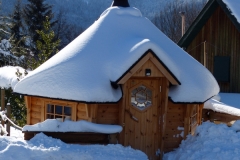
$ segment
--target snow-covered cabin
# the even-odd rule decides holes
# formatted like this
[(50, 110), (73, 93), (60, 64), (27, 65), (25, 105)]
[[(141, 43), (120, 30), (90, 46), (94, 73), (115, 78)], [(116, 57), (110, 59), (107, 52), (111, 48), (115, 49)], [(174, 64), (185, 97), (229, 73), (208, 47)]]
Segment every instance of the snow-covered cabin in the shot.
[(220, 87), (221, 92), (240, 93), (240, 56), (239, 52), (240, 48), (240, 0), (209, 0), (203, 9), (192, 24), (178, 43), (179, 46), (183, 48), (192, 56), (197, 60), (202, 63), (204, 63), (204, 54), (206, 61), (206, 67), (212, 72), (216, 79)]
[(166, 36), (146, 18), (142, 16), (141, 12), (137, 9), (129, 6), (127, 1), (114, 1), (111, 7), (105, 10), (101, 15), (89, 28), (53, 57), (33, 71), (16, 85), (14, 92), (25, 95), (27, 107), (27, 122), (29, 125), (38, 123), (50, 118), (64, 118), (70, 116), (72, 121), (85, 120), (100, 124), (115, 124), (120, 125), (124, 128), (117, 138), (119, 143), (125, 146), (130, 146), (136, 149), (140, 149), (148, 155), (149, 159), (155, 159), (162, 155), (161, 153), (169, 151), (177, 147), (186, 135), (195, 131), (197, 125), (201, 123), (201, 113), (204, 102), (219, 92), (219, 87), (215, 79), (209, 71), (198, 62), (179, 47)]

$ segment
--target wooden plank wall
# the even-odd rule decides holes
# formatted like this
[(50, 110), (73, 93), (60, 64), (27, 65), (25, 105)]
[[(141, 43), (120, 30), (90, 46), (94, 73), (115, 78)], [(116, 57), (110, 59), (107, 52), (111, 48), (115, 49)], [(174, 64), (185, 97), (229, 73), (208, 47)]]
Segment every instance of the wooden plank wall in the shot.
[(82, 103), (78, 103), (77, 107), (76, 111), (77, 110), (76, 114), (77, 118), (77, 121), (82, 120), (88, 120), (89, 119), (88, 106), (86, 104)]
[(191, 43), (187, 48), (187, 52), (200, 62), (203, 64), (203, 60), (204, 46), (202, 42), (206, 41), (207, 63), (207, 67), (213, 74), (214, 60), (214, 56), (231, 56), (230, 77), (230, 83), (225, 83), (219, 82), (219, 87), (220, 85), (221, 92), (240, 92), (240, 53), (240, 34), (239, 32), (231, 21), (219, 6), (204, 26)]
[(98, 104), (97, 114), (97, 118), (96, 122), (100, 124), (119, 124), (119, 105), (117, 104)]
[(42, 106), (43, 102), (42, 99), (35, 97), (31, 97), (31, 106), (29, 111), (30, 115), (30, 124), (34, 124), (38, 123), (42, 121), (41, 117), (42, 113), (41, 114), (42, 108), (45, 106)]
[(205, 109), (203, 109), (202, 116), (203, 117), (203, 121), (208, 121), (208, 120), (212, 122), (220, 123), (224, 123), (230, 126), (231, 126), (234, 121), (239, 120), (240, 120), (240, 116), (236, 116), (228, 114), (223, 113), (215, 112), (211, 110)]
[(197, 126), (201, 124), (202, 114), (202, 109), (201, 105), (197, 104), (173, 104), (173, 103), (169, 101), (168, 104), (167, 117), (165, 134), (164, 139), (164, 152), (168, 152), (174, 150), (172, 149), (178, 148), (182, 140), (185, 139), (188, 134), (194, 134), (197, 127)]
[(68, 101), (56, 100), (49, 99), (36, 97), (30, 97), (26, 96), (25, 99), (27, 106), (27, 124), (31, 124), (30, 125), (38, 123), (44, 121), (46, 117), (45, 114), (45, 108), (47, 103), (58, 104), (60, 104), (73, 107), (72, 108), (72, 119), (73, 121), (80, 120), (85, 120), (101, 124), (119, 124), (119, 105), (117, 104), (87, 104)]
[(184, 134), (184, 130), (181, 129), (184, 128), (184, 116), (185, 108), (186, 108), (185, 104), (174, 104), (170, 101), (168, 101), (168, 105), (166, 121), (166, 126), (164, 138), (164, 152), (168, 152), (173, 150), (175, 148), (179, 147), (179, 145), (183, 139)]

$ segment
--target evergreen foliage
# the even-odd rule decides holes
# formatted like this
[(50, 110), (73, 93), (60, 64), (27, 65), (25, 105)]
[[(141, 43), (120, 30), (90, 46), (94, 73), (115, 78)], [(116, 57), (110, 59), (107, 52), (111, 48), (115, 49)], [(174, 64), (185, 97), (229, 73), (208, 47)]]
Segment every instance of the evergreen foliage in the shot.
[(43, 23), (43, 28), (42, 30), (38, 30), (36, 31), (39, 36), (39, 41), (38, 39), (36, 43), (38, 54), (37, 59), (33, 58), (30, 62), (30, 65), (32, 69), (34, 69), (36, 68), (46, 61), (51, 57), (58, 52), (58, 47), (60, 43), (60, 41), (59, 39), (55, 40), (55, 36), (54, 32), (51, 27), (50, 21), (48, 15)]
[(10, 119), (16, 124), (20, 126), (24, 126), (26, 123), (26, 118), (27, 110), (24, 101), (24, 97), (20, 95), (14, 94), (11, 88), (5, 90), (6, 102), (7, 103), (5, 104), (10, 103), (12, 113)]
[[(23, 12), (24, 18), (26, 25), (26, 29), (30, 38), (28, 41), (30, 48), (34, 55), (35, 56), (37, 56), (38, 53), (36, 47), (36, 41), (40, 39), (40, 35), (35, 31), (37, 30), (42, 30), (44, 29), (43, 22), (44, 22), (46, 17), (48, 16), (49, 17), (49, 21), (51, 21), (53, 17), (52, 8), (52, 6), (51, 6), (46, 3), (45, 4), (45, 0), (28, 0), (29, 3), (24, 7)], [(53, 22), (49, 25), (53, 26), (55, 22)]]
[(11, 35), (13, 35), (13, 38), (18, 42), (22, 41), (21, 42), (21, 44), (24, 45), (24, 42), (22, 40), (24, 36), (23, 34), (23, 30), (22, 15), (21, 4), (21, 0), (17, 0), (17, 2), (15, 6), (13, 14), (11, 15), (12, 19), (12, 25), (10, 29), (11, 31)]
[(12, 24), (10, 28), (11, 32), (11, 37), (10, 41), (13, 47), (12, 51), (14, 55), (19, 56), (17, 57), (22, 57), (21, 61), (20, 61), (19, 65), (25, 68), (27, 68), (27, 66), (26, 62), (29, 56), (29, 50), (27, 47), (26, 43), (27, 35), (24, 34), (23, 17), (22, 19), (23, 12), (22, 14), (21, 0), (17, 0), (16, 5), (15, 5), (13, 14), (11, 15), (12, 19)]

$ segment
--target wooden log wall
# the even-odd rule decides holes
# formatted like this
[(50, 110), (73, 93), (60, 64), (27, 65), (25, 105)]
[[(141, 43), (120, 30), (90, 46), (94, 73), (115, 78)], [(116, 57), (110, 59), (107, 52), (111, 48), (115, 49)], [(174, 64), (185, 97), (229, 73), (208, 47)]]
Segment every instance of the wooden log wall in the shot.
[(76, 115), (77, 113), (76, 117), (77, 115), (77, 120), (88, 120), (90, 115), (90, 113), (88, 111), (88, 105), (83, 103), (78, 103), (77, 107), (76, 111), (77, 109)]
[(219, 87), (220, 85), (221, 92), (235, 92), (240, 93), (240, 53), (239, 55), (240, 48), (240, 33), (228, 17), (219, 6), (200, 31), (187, 48), (187, 52), (200, 62), (203, 64), (203, 60), (204, 46), (202, 42), (206, 41), (207, 64), (207, 68), (213, 73), (214, 61), (214, 56), (231, 56), (230, 65), (230, 83), (219, 82)]
[(42, 105), (43, 103), (41, 99), (34, 97), (32, 97), (30, 103), (30, 107), (28, 111), (29, 114), (30, 112), (29, 119), (29, 124), (35, 124), (41, 122), (42, 117), (41, 119), (42, 112), (41, 114), (41, 112), (43, 107)]
[(240, 120), (240, 116), (236, 116), (224, 113), (217, 112), (211, 111), (213, 110), (203, 109), (202, 115), (203, 119), (203, 121), (209, 121), (217, 123), (222, 123), (226, 124), (230, 126), (235, 122), (233, 121)]
[(164, 137), (164, 152), (168, 152), (173, 150), (175, 148), (179, 147), (179, 145), (183, 139), (184, 137), (184, 116), (185, 108), (186, 108), (185, 104), (173, 104), (173, 103), (169, 101), (168, 104), (167, 114), (166, 119), (166, 127)]
[(166, 128), (164, 136), (164, 152), (168, 152), (174, 150), (172, 149), (178, 148), (182, 140), (185, 139), (188, 134), (194, 134), (197, 126), (201, 124), (202, 114), (202, 105), (198, 104), (173, 104), (173, 103), (169, 101), (168, 103), (167, 116), (166, 124)]
[(71, 118), (73, 121), (84, 120), (90, 121), (95, 123), (104, 124), (119, 124), (119, 105), (117, 104), (87, 104), (68, 101), (57, 100), (42, 98), (25, 96), (25, 100), (27, 107), (27, 124), (31, 124), (30, 125), (38, 123), (44, 121), (46, 118), (46, 105), (49, 104), (56, 104), (64, 106), (70, 106), (72, 110), (72, 114)]
[(117, 104), (98, 104), (97, 114), (97, 118), (96, 122), (100, 124), (119, 124), (119, 105)]

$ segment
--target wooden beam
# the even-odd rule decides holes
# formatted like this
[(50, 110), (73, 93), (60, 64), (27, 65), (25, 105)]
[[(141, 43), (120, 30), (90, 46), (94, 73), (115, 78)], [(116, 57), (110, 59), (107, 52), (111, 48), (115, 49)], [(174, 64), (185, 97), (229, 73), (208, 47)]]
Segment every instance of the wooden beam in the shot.
[(31, 121), (31, 99), (33, 99), (29, 96), (24, 96), (26, 106), (27, 110), (27, 124), (30, 125)]
[(170, 82), (171, 84), (175, 85), (179, 85), (179, 84), (172, 75), (168, 72), (164, 66), (160, 63), (159, 62), (154, 56), (151, 56), (150, 60), (156, 65), (156, 66), (163, 74)]
[(185, 140), (188, 134), (189, 134), (190, 128), (190, 120), (191, 108), (192, 108), (191, 104), (186, 104), (184, 120), (184, 138)]
[[(1, 88), (1, 111), (4, 111), (5, 109), (5, 89), (3, 88)], [(1, 123), (4, 127), (4, 125), (5, 121), (2, 120)]]
[(127, 74), (123, 77), (122, 78), (118, 83), (119, 84), (123, 84), (137, 72), (148, 60), (151, 60), (152, 64), (153, 62), (154, 64), (160, 71), (170, 82), (171, 84), (175, 85), (179, 85), (178, 81), (172, 76), (169, 72), (155, 57), (155, 56), (150, 52), (140, 60)]
[(162, 112), (160, 116), (162, 116), (161, 136), (160, 139), (161, 145), (160, 143), (161, 158), (162, 158), (165, 145), (164, 143), (164, 139), (166, 128), (167, 119), (168, 105), (168, 98), (169, 86), (169, 82), (166, 78), (162, 78), (162, 94), (164, 95), (161, 95), (163, 98), (160, 103)]
[(126, 83), (127, 80), (135, 74), (137, 70), (149, 60), (150, 56), (151, 53), (149, 53), (144, 57), (130, 70), (118, 83), (118, 84), (122, 84)]
[(126, 145), (124, 144), (125, 126), (125, 107), (127, 102), (126, 101), (127, 96), (126, 98), (127, 91), (128, 92), (126, 87), (127, 85), (126, 83), (122, 85), (123, 93), (123, 97), (120, 102), (119, 105), (119, 125), (123, 127), (123, 129), (121, 133), (120, 131), (119, 138), (119, 143), (123, 145)]
[(42, 102), (41, 109), (41, 121), (43, 122), (45, 119), (46, 111), (45, 110), (46, 106), (44, 105), (46, 105), (42, 99), (41, 100), (41, 104)]

